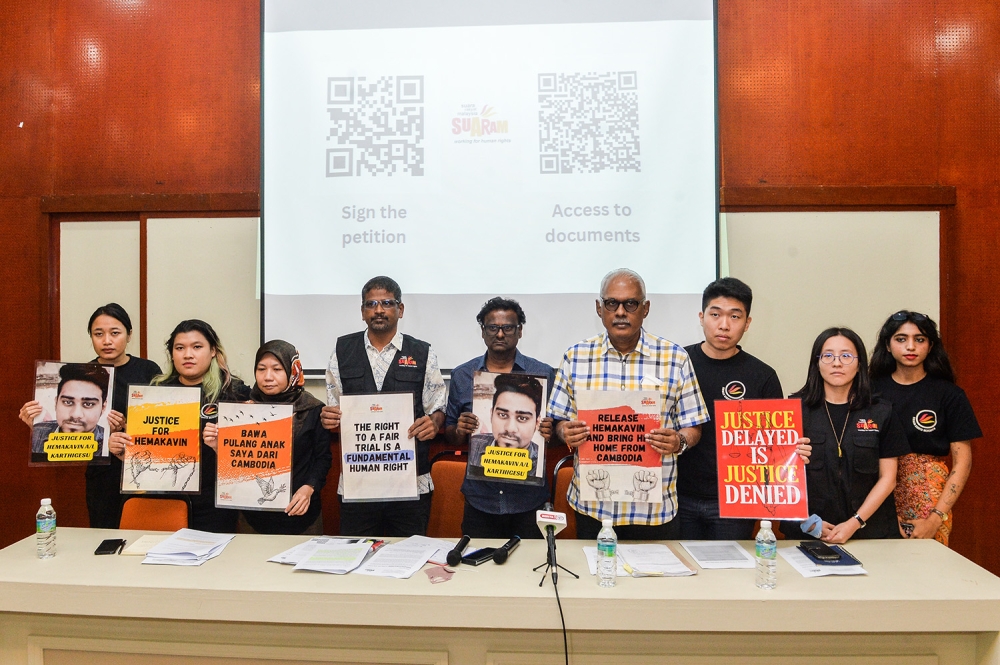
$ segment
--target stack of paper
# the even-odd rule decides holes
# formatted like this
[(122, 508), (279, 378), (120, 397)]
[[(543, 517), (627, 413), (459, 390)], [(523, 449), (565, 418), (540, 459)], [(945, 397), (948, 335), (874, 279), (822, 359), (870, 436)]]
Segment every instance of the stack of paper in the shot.
[(440, 548), (438, 543), (421, 536), (413, 536), (397, 543), (385, 546), (367, 561), (353, 571), (354, 573), (403, 579), (409, 578), (427, 562)]
[(314, 548), (296, 564), (294, 570), (302, 570), (338, 574), (345, 574), (357, 568), (365, 558), (371, 548), (371, 540), (355, 543), (331, 543), (318, 545)]
[(726, 569), (755, 568), (755, 558), (736, 541), (685, 541), (680, 543), (702, 569)]
[(231, 534), (218, 534), (188, 529), (181, 529), (158, 544), (149, 549), (145, 558), (142, 563), (147, 564), (176, 565), (197, 566), (220, 555), (230, 541), (235, 537)]
[[(654, 576), (659, 577), (674, 577), (695, 575), (696, 571), (689, 567), (677, 557), (668, 546), (660, 544), (619, 544), (617, 549), (618, 557), (617, 576), (646, 577)], [(596, 575), (596, 547), (584, 547), (583, 549), (592, 575)]]
[(314, 537), (272, 557), (267, 561), (289, 565), (296, 565), (309, 556), (317, 547), (325, 545), (347, 545), (365, 542), (370, 545), (373, 541), (364, 539), (354, 538)]

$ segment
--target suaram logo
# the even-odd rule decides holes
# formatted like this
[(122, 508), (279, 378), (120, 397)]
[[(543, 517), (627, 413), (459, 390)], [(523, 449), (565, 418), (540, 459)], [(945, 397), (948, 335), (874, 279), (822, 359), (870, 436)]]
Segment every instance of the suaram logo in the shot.
[(457, 117), (453, 117), (451, 130), (454, 135), (466, 134), (470, 137), (478, 137), (487, 135), (508, 133), (508, 120), (497, 120), (492, 118), (496, 113), (495, 109), (487, 104), (477, 111), (477, 106), (472, 104), (463, 104)]
[(383, 412), (383, 408), (380, 404), (374, 403), (370, 405), (370, 412)]
[(130, 395), (130, 399), (143, 399), (143, 392), (140, 390), (133, 390)]
[(859, 419), (856, 425), (857, 431), (870, 431), (877, 432), (879, 431), (877, 423), (871, 419)]
[(739, 381), (732, 381), (723, 388), (723, 395), (726, 400), (741, 400), (744, 398), (746, 391), (745, 385)]
[(937, 424), (937, 419), (936, 412), (932, 410), (926, 409), (920, 411), (913, 417), (912, 422), (915, 428), (920, 431), (928, 433), (935, 431)]
[(227, 492), (223, 492), (219, 494), (219, 499), (225, 501), (232, 501), (233, 499), (232, 495)]
[(657, 401), (652, 398), (646, 397), (641, 399), (641, 405), (649, 407), (657, 406)]
[(398, 365), (401, 366), (417, 366), (417, 362), (410, 356), (402, 356), (399, 358)]

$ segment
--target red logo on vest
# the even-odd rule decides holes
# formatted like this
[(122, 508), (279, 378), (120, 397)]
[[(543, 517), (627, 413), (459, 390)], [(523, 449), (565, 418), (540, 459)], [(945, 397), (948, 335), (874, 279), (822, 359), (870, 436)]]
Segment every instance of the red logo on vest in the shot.
[(871, 419), (859, 419), (856, 425), (858, 431), (872, 431), (877, 432), (879, 431), (877, 423)]
[(417, 366), (417, 362), (410, 356), (401, 356), (398, 361), (398, 366)]

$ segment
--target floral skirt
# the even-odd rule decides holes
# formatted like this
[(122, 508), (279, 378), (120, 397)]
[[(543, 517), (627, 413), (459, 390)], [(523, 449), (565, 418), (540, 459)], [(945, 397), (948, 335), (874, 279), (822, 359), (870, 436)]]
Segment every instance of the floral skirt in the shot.
[[(911, 453), (898, 458), (897, 484), (895, 490), (895, 499), (898, 517), (903, 521), (915, 519), (927, 519), (944, 490), (949, 471), (945, 457)], [(947, 546), (953, 525), (952, 514), (949, 510), (947, 521), (943, 522), (935, 536), (936, 540)]]

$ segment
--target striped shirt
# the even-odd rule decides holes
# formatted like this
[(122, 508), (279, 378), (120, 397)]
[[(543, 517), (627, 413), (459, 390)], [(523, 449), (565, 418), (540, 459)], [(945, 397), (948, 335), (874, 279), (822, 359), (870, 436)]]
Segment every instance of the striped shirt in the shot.
[[(576, 390), (658, 390), (663, 397), (662, 403), (661, 426), (676, 430), (709, 422), (710, 415), (702, 396), (689, 357), (683, 348), (665, 339), (648, 334), (642, 329), (636, 349), (626, 354), (621, 353), (611, 345), (606, 333), (583, 341), (568, 349), (557, 373), (548, 408), (548, 415), (559, 421), (573, 420), (577, 418)], [(626, 503), (610, 501), (580, 501), (578, 457), (574, 457), (574, 476), (567, 493), (568, 503), (577, 511), (597, 519), (612, 518), (615, 525), (660, 525), (672, 520), (677, 511), (676, 488), (676, 455), (670, 454), (662, 457), (662, 503)]]

